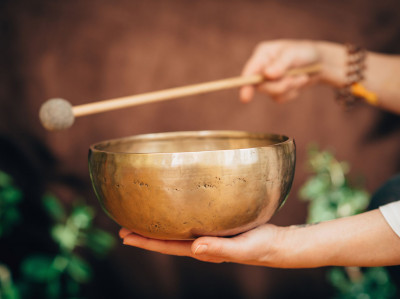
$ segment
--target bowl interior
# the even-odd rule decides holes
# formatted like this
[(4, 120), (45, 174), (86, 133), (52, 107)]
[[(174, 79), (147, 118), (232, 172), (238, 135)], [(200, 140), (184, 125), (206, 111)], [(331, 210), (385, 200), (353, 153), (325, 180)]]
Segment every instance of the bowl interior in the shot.
[(189, 152), (228, 150), (263, 147), (279, 144), (289, 140), (289, 138), (285, 136), (270, 134), (263, 134), (227, 131), (219, 131), (213, 132), (207, 131), (201, 132), (190, 132), (168, 133), (151, 134), (141, 135), (106, 142), (94, 145), (92, 149), (99, 151), (118, 153), (135, 153), (139, 154), (150, 153), (166, 153)]

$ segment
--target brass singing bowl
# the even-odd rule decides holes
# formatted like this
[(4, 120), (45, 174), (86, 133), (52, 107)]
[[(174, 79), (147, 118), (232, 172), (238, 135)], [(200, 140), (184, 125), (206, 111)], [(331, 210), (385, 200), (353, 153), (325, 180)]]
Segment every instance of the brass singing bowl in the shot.
[(201, 236), (226, 236), (235, 235), (266, 223), (284, 202), (291, 188), (295, 167), (295, 144), (293, 139), (279, 135), (251, 133), (239, 131), (192, 131), (140, 135), (131, 137), (107, 141), (92, 145), (89, 152), (89, 170), (95, 192), (102, 206), (109, 216), (122, 226), (145, 237), (176, 240), (191, 239)]

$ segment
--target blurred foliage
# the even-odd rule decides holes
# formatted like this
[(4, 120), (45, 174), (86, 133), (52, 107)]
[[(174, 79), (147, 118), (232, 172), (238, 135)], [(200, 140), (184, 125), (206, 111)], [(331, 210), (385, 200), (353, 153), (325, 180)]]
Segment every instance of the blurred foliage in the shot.
[[(68, 212), (57, 198), (51, 195), (44, 195), (42, 205), (53, 222), (48, 232), (58, 248), (58, 252), (54, 254), (42, 253), (32, 253), (23, 259), (20, 266), (19, 281), (13, 282), (11, 273), (6, 264), (0, 264), (0, 298), (8, 299), (31, 298), (57, 298), (66, 297), (81, 298), (81, 285), (90, 281), (94, 275), (91, 265), (79, 254), (83, 249), (87, 249), (97, 257), (104, 257), (112, 248), (115, 242), (114, 238), (108, 233), (95, 227), (93, 223), (95, 214), (92, 208), (80, 201), (76, 201)], [(23, 223), (22, 218), (18, 209), (18, 205), (23, 199), (22, 192), (14, 186), (12, 178), (0, 171), (0, 238), (5, 234), (12, 232), (13, 227), (17, 225), (29, 225), (29, 223)]]
[(21, 298), (19, 294), (19, 290), (12, 280), (11, 273), (7, 266), (0, 264), (0, 298), (9, 299), (17, 299)]
[(304, 200), (310, 201), (307, 223), (312, 223), (329, 220), (354, 215), (364, 211), (369, 204), (370, 196), (366, 191), (359, 187), (354, 187), (349, 181), (347, 175), (350, 169), (348, 163), (337, 161), (332, 153), (327, 151), (319, 151), (315, 145), (309, 148), (309, 155), (308, 166), (313, 174), (299, 191), (300, 198)]
[[(370, 201), (370, 196), (367, 191), (359, 186), (354, 186), (348, 178), (350, 167), (348, 163), (342, 161), (338, 161), (330, 151), (321, 151), (314, 145), (309, 148), (308, 155), (308, 166), (312, 175), (305, 183), (299, 191), (300, 198), (310, 202), (308, 214), (307, 223), (315, 223), (358, 214), (364, 212), (367, 208)], [(357, 267), (333, 267), (328, 273), (328, 279), (338, 292), (335, 298), (346, 299), (373, 299), (377, 298), (382, 299), (396, 298), (396, 287), (391, 281), (388, 271), (384, 267), (369, 268), (361, 269)]]
[[(349, 270), (351, 274), (352, 269), (344, 268), (348, 271), (343, 270), (343, 268), (335, 267), (328, 272), (328, 279), (338, 291), (336, 298), (347, 299), (351, 299), (355, 298), (360, 299), (373, 299), (377, 298), (381, 299), (390, 298), (396, 298), (396, 287), (391, 283), (390, 276), (387, 270), (383, 267), (367, 268), (363, 270), (361, 275), (357, 278), (349, 279)], [(360, 271), (357, 267), (353, 271)]]
[(22, 195), (21, 191), (16, 188), (13, 184), (12, 178), (8, 175), (0, 171), (0, 239), (3, 235), (7, 235), (12, 229), (16, 225), (21, 221), (21, 216), (18, 209), (18, 205), (22, 199)]

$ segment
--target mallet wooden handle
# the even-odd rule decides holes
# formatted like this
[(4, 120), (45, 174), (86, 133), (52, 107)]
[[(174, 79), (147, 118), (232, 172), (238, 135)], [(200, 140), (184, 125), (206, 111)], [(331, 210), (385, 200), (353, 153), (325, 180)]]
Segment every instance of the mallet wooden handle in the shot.
[[(252, 85), (261, 83), (267, 79), (261, 75), (237, 77), (203, 83), (142, 94), (112, 99), (80, 105), (74, 106), (66, 100), (59, 98), (54, 98), (49, 100), (42, 104), (39, 113), (39, 117), (42, 124), (45, 128), (52, 131), (65, 129), (72, 126), (76, 117), (92, 114), (143, 104), (177, 98), (186, 96), (199, 94), (238, 87), (246, 85)], [(290, 70), (284, 75), (289, 76), (319, 72), (321, 67), (318, 63), (304, 67)]]
[[(234, 88), (246, 85), (251, 85), (258, 84), (264, 81), (266, 79), (261, 75), (248, 76), (236, 77), (192, 85), (174, 88), (153, 92), (145, 93), (137, 95), (122, 97), (79, 105), (71, 107), (75, 117), (76, 117), (108, 111), (143, 104), (166, 100), (216, 91)], [(305, 67), (297, 68), (289, 70), (286, 74), (286, 76), (293, 76), (303, 74), (307, 74), (319, 72), (321, 68), (321, 64), (313, 64)]]

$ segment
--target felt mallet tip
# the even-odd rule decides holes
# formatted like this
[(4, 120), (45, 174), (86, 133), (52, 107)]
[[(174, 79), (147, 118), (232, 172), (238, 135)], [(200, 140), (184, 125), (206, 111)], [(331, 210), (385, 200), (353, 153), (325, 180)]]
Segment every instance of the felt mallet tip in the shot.
[(47, 129), (51, 131), (62, 130), (71, 127), (74, 122), (75, 117), (72, 109), (72, 105), (67, 101), (63, 99), (59, 98), (54, 98), (45, 102), (41, 107), (39, 113), (39, 117), (43, 126)]

